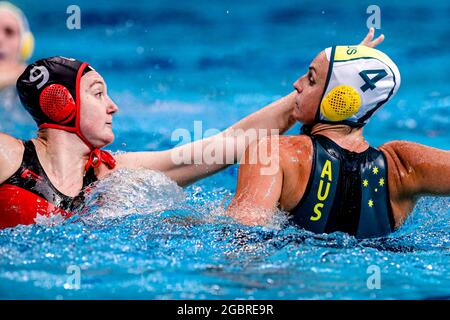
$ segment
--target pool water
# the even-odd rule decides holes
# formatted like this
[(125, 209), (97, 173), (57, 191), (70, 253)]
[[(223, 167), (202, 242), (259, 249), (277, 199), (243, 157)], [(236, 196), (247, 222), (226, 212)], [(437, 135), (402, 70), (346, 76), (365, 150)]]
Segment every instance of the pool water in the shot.
[[(85, 212), (68, 220), (39, 218), (37, 225), (0, 230), (0, 299), (101, 299), (105, 298), (138, 299), (417, 299), (450, 298), (450, 202), (448, 198), (422, 198), (402, 228), (386, 238), (361, 241), (342, 233), (315, 235), (292, 226), (283, 214), (279, 213), (269, 227), (248, 227), (240, 225), (222, 215), (235, 190), (238, 166), (233, 166), (184, 190), (158, 172), (143, 170), (122, 170), (99, 182), (86, 203)], [(126, 2), (104, 1), (78, 1), (82, 14), (80, 30), (67, 30), (66, 25), (68, 1), (50, 1), (44, 6), (35, 1), (15, 1), (28, 15), (38, 43), (33, 59), (54, 55), (72, 56), (90, 62), (107, 80), (109, 93), (121, 109), (115, 120), (116, 141), (107, 148), (113, 151), (161, 150), (175, 146), (170, 136), (175, 129), (184, 128), (193, 132), (193, 120), (203, 120), (203, 128), (223, 129), (266, 104), (290, 92), (292, 82), (305, 71), (309, 63), (321, 49), (332, 44), (355, 44), (366, 34), (367, 5), (348, 1), (332, 4), (325, 1), (277, 1), (271, 4), (257, 1)], [(382, 31), (388, 38), (380, 47), (396, 61), (402, 74), (402, 85), (396, 97), (377, 114), (365, 130), (366, 137), (375, 147), (389, 140), (409, 140), (448, 150), (450, 146), (450, 95), (448, 77), (450, 70), (450, 29), (448, 22), (450, 4), (445, 1), (430, 2), (411, 0), (407, 5), (400, 1), (380, 1)], [(0, 130), (26, 140), (34, 135), (35, 127), (26, 114), (8, 104), (0, 107)], [(380, 271), (380, 289), (371, 289), (370, 283), (373, 267)], [(79, 282), (73, 280), (74, 269), (79, 276)], [(299, 132), (298, 124), (289, 133)]]

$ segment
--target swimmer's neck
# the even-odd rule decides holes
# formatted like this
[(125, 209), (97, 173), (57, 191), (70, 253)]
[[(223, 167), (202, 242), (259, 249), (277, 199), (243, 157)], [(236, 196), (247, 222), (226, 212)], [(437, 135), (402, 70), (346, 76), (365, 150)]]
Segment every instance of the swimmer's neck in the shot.
[(90, 149), (86, 145), (76, 134), (60, 130), (48, 128), (49, 129), (39, 130), (38, 138), (34, 140), (40, 160), (44, 162), (42, 164), (48, 172), (64, 181), (78, 178), (83, 176), (85, 172), (85, 165), (88, 159), (90, 153)]
[(363, 134), (363, 128), (353, 128), (349, 126), (345, 125), (340, 125), (324, 124), (320, 123), (315, 125), (314, 125), (311, 131), (311, 135), (319, 134), (324, 136), (332, 140), (341, 147), (350, 151), (357, 152), (363, 152), (369, 147), (369, 143), (364, 139)]

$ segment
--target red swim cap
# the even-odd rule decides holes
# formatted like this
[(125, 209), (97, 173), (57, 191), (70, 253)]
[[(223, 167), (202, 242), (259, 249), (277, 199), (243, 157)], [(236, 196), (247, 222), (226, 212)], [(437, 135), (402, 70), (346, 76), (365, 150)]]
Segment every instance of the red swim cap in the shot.
[(95, 149), (89, 141), (85, 138), (80, 129), (80, 87), (81, 77), (88, 72), (94, 70), (88, 63), (69, 58), (61, 57), (53, 57), (39, 60), (28, 66), (18, 79), (16, 85), (19, 96), (22, 103), (25, 108), (31, 115), (36, 122), (39, 128), (52, 128), (74, 133), (89, 147), (92, 152), (86, 167), (86, 171), (90, 166), (97, 167), (103, 161), (111, 168), (115, 168), (115, 162), (112, 156), (105, 155), (106, 152)]

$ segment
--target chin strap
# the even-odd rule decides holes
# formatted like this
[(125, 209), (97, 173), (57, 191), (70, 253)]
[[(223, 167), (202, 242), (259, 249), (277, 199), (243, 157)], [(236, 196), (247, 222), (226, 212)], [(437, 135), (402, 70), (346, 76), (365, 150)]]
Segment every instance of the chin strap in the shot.
[(110, 169), (114, 169), (116, 165), (116, 161), (112, 155), (106, 151), (97, 148), (90, 152), (89, 159), (85, 166), (85, 171), (87, 172), (91, 167), (94, 168), (98, 168), (103, 162)]
[[(39, 125), (39, 128), (48, 128), (60, 130), (75, 134), (82, 140), (91, 151), (89, 155), (89, 158), (85, 166), (85, 173), (91, 168), (98, 168), (103, 163), (110, 169), (114, 169), (116, 166), (116, 161), (112, 155), (107, 152), (94, 147), (84, 135), (81, 131), (80, 120), (80, 88), (81, 78), (83, 75), (86, 68), (89, 68), (88, 72), (94, 69), (88, 66), (90, 64), (83, 62), (79, 68), (76, 75), (75, 92), (75, 97), (72, 97), (69, 91), (66, 95), (73, 99), (75, 102), (75, 106), (72, 106), (75, 119), (75, 123), (72, 125), (67, 125), (59, 123), (55, 120)], [(59, 105), (59, 101), (53, 106), (57, 109), (63, 107)]]

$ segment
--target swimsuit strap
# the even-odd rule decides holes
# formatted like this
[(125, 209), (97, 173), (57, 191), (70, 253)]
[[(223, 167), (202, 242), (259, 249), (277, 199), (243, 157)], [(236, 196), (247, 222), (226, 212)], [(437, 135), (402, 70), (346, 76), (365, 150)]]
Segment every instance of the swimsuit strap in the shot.
[(4, 183), (22, 188), (35, 194), (62, 209), (66, 211), (72, 211), (75, 207), (79, 206), (84, 198), (84, 191), (86, 187), (97, 180), (93, 167), (88, 171), (83, 179), (83, 189), (80, 194), (74, 197), (67, 196), (58, 190), (52, 183), (48, 177), (39, 160), (34, 143), (30, 140), (23, 142), (25, 148), (21, 165), (17, 171), (8, 179)]

